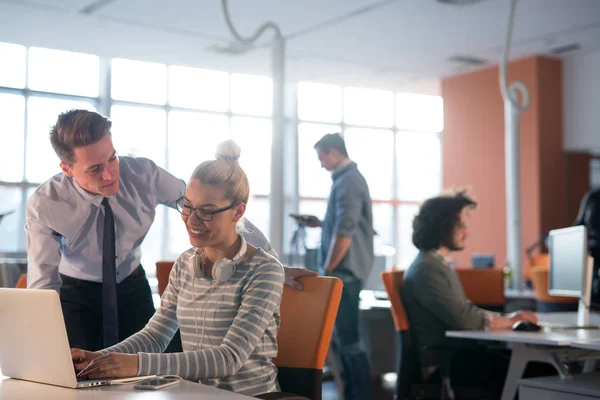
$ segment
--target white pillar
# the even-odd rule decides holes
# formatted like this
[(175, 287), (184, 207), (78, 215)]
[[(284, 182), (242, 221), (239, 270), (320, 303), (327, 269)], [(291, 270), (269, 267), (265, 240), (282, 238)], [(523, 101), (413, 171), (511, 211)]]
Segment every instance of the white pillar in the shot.
[(280, 36), (275, 36), (272, 46), (272, 73), (273, 91), (272, 136), (271, 159), (271, 183), (270, 206), (270, 239), (272, 247), (282, 256), (283, 254), (283, 238), (284, 234), (283, 227), (284, 197), (283, 173), (284, 139), (285, 122), (284, 115), (284, 92), (285, 78), (284, 74), (285, 68), (285, 40)]
[[(507, 260), (508, 266), (511, 270), (511, 282), (514, 289), (521, 290), (523, 287), (523, 281), (521, 261), (521, 228), (520, 195), (520, 162), (519, 139), (519, 128), (520, 112), (513, 104), (510, 99), (506, 99), (504, 103), (505, 107), (505, 169), (506, 191), (506, 210), (507, 232)], [(508, 88), (511, 97), (516, 99), (516, 94), (513, 88)]]

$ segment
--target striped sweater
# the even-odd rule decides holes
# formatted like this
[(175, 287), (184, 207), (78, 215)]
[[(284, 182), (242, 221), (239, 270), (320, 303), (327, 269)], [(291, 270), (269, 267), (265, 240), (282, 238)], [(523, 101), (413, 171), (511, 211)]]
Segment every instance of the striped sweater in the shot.
[[(272, 360), (277, 354), (277, 336), (280, 320), (279, 309), (285, 273), (280, 263), (261, 249), (237, 266), (235, 273), (228, 281), (217, 283), (209, 277), (195, 277), (191, 258), (195, 252), (193, 248), (183, 253), (175, 263), (170, 274), (169, 283), (161, 299), (161, 305), (144, 329), (120, 343), (100, 352), (104, 354), (111, 352), (138, 354), (139, 360), (138, 375), (178, 375), (185, 379), (248, 395), (253, 395), (276, 391), (276, 381), (277, 369)], [(183, 347), (183, 353), (163, 353), (179, 326)]]

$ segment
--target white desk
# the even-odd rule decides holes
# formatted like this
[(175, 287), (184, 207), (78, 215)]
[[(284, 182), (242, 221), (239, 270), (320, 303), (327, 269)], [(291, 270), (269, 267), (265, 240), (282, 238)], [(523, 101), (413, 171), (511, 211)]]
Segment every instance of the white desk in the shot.
[(0, 400), (22, 400), (50, 399), (73, 400), (120, 399), (132, 400), (136, 399), (155, 400), (185, 399), (194, 400), (205, 399), (228, 400), (237, 400), (252, 399), (250, 397), (219, 389), (183, 380), (177, 384), (157, 391), (139, 390), (133, 389), (133, 384), (108, 386), (78, 389), (73, 389), (6, 378), (0, 375)]
[[(446, 333), (448, 337), (486, 341), (499, 341), (510, 343), (513, 349), (508, 372), (502, 394), (502, 400), (513, 400), (517, 392), (518, 382), (522, 376), (528, 361), (538, 361), (552, 364), (557, 370), (562, 379), (568, 379), (572, 377), (565, 368), (564, 363), (571, 361), (600, 358), (600, 353), (588, 348), (584, 349), (570, 346), (574, 343), (596, 342), (600, 343), (600, 330), (567, 330), (554, 329), (537, 332), (525, 332), (503, 331), (488, 332), (482, 331), (450, 331)], [(538, 314), (541, 322), (556, 324), (575, 325), (577, 312), (564, 313)], [(590, 324), (595, 325), (600, 323), (600, 314), (590, 314)]]
[[(556, 313), (538, 313), (539, 320), (543, 323), (558, 324), (572, 325), (576, 325), (577, 317), (577, 312), (558, 312)], [(600, 325), (600, 313), (590, 312), (589, 319), (590, 325)]]
[(600, 330), (558, 330), (554, 329), (550, 331), (530, 332), (500, 331), (487, 332), (485, 331), (447, 331), (446, 336), (455, 338), (488, 341), (498, 341), (517, 344), (526, 344), (550, 346), (568, 346), (574, 342), (578, 342), (600, 340)]
[(600, 351), (600, 339), (596, 339), (594, 340), (582, 341), (578, 341), (572, 342), (570, 346), (589, 350)]
[(511, 300), (534, 300), (536, 299), (534, 290), (528, 289), (524, 290), (510, 289), (505, 289), (505, 298)]
[(598, 400), (600, 397), (600, 374), (596, 373), (576, 375), (571, 379), (564, 380), (554, 376), (550, 377), (524, 379), (519, 382), (519, 398), (522, 400), (590, 400), (594, 399)]

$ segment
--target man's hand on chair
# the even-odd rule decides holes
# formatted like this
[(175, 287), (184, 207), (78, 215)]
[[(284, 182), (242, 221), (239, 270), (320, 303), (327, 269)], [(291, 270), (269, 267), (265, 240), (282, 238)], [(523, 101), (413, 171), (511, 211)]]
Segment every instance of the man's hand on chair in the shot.
[(303, 288), (302, 284), (298, 280), (298, 278), (309, 276), (315, 276), (318, 274), (305, 268), (284, 267), (285, 279), (284, 283), (289, 286), (297, 290), (302, 290)]

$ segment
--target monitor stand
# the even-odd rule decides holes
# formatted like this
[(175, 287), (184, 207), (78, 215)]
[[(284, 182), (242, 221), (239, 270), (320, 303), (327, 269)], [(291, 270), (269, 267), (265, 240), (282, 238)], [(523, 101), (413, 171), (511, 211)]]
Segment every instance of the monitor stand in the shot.
[(577, 319), (577, 326), (589, 326), (589, 317), (591, 298), (592, 277), (594, 265), (594, 259), (590, 256), (588, 256), (585, 270), (583, 276), (583, 283), (581, 295), (579, 299)]

